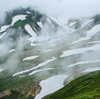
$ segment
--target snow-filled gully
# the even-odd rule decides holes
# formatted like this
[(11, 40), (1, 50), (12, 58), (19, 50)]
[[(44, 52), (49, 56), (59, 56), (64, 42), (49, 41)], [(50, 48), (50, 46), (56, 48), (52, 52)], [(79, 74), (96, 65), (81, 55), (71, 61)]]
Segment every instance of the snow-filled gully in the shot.
[(45, 96), (54, 92), (62, 88), (63, 87), (65, 86), (63, 85), (65, 80), (68, 76), (69, 75), (56, 75), (54, 76), (53, 76), (45, 80), (42, 80), (40, 83), (41, 88), (42, 88), (40, 92), (35, 98), (36, 99), (41, 99)]

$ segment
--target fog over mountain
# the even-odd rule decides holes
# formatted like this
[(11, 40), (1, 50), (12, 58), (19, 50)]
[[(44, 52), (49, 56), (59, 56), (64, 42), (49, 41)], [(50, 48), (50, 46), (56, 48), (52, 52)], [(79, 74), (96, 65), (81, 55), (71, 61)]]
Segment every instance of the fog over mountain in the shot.
[(100, 12), (100, 5), (99, 0), (41, 0), (5, 0), (7, 1), (1, 0), (0, 3), (0, 99), (41, 99), (47, 95), (52, 93), (60, 89), (73, 80), (88, 73), (100, 70)]
[(40, 0), (16, 0), (18, 1), (9, 0), (3, 1), (5, 0), (1, 0), (0, 7), (0, 13), (1, 17), (3, 13), (4, 14), (5, 11), (11, 10), (17, 7), (28, 7), (30, 6), (38, 10), (39, 11), (48, 15), (51, 15), (56, 17), (60, 17), (62, 21), (63, 20), (64, 22), (64, 20), (69, 18), (84, 17), (92, 16), (99, 13), (100, 9), (99, 5), (100, 6), (99, 0), (91, 0), (93, 1), (89, 0), (41, 0), (41, 2), (40, 4)]

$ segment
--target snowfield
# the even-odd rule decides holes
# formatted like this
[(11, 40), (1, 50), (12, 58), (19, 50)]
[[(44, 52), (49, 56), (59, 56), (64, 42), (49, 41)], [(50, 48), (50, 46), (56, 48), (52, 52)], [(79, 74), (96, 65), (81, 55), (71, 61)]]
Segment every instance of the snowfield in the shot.
[(40, 85), (42, 89), (40, 93), (34, 98), (37, 99), (41, 99), (45, 96), (54, 92), (62, 88), (63, 87), (64, 87), (63, 83), (64, 85), (64, 80), (69, 76), (67, 75), (56, 75), (54, 76), (53, 76), (45, 80), (42, 80), (40, 83)]

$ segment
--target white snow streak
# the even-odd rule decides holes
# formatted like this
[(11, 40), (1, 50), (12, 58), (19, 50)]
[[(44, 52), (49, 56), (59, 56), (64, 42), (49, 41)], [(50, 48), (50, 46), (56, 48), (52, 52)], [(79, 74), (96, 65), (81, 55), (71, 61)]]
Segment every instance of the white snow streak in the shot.
[(36, 69), (45, 65), (57, 59), (53, 57), (51, 58), (53, 59), (50, 59), (44, 62), (39, 64), (39, 65), (34, 67), (30, 69), (25, 70), (20, 72), (18, 72), (14, 74), (13, 73), (13, 77), (17, 75), (19, 75), (30, 71)]
[(31, 72), (29, 75), (32, 75), (41, 71), (45, 71), (53, 69), (56, 69), (54, 68), (44, 68), (46, 69), (42, 69)]
[(16, 21), (17, 22), (19, 20), (25, 20), (27, 18), (24, 18), (28, 15), (18, 15), (14, 17), (13, 17), (11, 25), (12, 27)]
[(34, 37), (34, 41), (36, 38), (36, 34), (28, 23), (27, 25), (26, 23), (25, 28), (29, 34), (33, 37)]
[(0, 32), (2, 32), (6, 30), (8, 28), (9, 28), (10, 25), (4, 25), (6, 26), (2, 26), (0, 30)]
[(91, 47), (84, 48), (76, 49), (65, 51), (63, 53), (60, 57), (66, 57), (71, 55), (84, 53), (84, 52), (92, 50), (95, 51), (99, 51), (100, 49), (100, 44), (97, 44)]
[(82, 73), (92, 72), (100, 70), (100, 67), (94, 67), (96, 68), (91, 68), (87, 69), (80, 73)]
[(69, 65), (68, 67), (72, 67), (78, 65), (87, 64), (92, 63), (96, 63), (100, 62), (100, 60), (92, 60), (90, 61), (86, 61), (78, 62), (74, 64)]
[(8, 52), (10, 53), (15, 51), (15, 49), (14, 49), (13, 49)]
[(43, 30), (43, 26), (42, 22), (37, 22), (37, 23)]
[(0, 34), (0, 39), (2, 39), (6, 33), (5, 31), (1, 36)]
[(40, 56), (29, 56), (31, 57), (27, 57), (23, 59), (23, 61), (28, 60), (36, 59), (36, 58)]

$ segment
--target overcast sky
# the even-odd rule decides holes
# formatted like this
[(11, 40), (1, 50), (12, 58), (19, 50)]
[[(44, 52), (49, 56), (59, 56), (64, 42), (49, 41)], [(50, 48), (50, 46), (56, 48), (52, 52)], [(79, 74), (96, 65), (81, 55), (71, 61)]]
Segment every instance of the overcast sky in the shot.
[(88, 16), (92, 16), (96, 14), (100, 13), (100, 0), (0, 0), (0, 16), (4, 15), (4, 12), (20, 6), (25, 7), (31, 6), (36, 8), (40, 11), (49, 15), (50, 15), (62, 18), (62, 19), (69, 18), (83, 17), (86, 16), (86, 17)]

